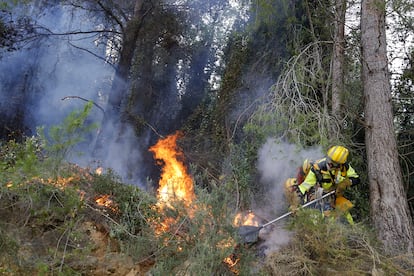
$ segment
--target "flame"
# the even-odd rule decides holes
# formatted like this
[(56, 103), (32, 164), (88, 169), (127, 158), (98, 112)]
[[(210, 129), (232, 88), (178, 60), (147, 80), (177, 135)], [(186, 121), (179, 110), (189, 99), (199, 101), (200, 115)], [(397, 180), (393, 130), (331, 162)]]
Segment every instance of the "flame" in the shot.
[(103, 171), (103, 168), (102, 167), (98, 167), (97, 169), (96, 167), (95, 173), (98, 175), (102, 175)]
[(228, 268), (233, 274), (238, 275), (239, 275), (239, 269), (238, 264), (240, 260), (240, 257), (237, 251), (239, 244), (238, 246), (233, 238), (229, 238), (226, 240), (224, 240), (220, 242), (217, 246), (219, 248), (227, 248), (232, 247), (233, 249), (233, 253), (232, 253), (228, 256), (224, 258), (222, 262), (226, 264)]
[(110, 198), (110, 195), (106, 194), (107, 195), (103, 195), (95, 199), (95, 201), (97, 205), (105, 207), (115, 212), (118, 212), (118, 207), (114, 201)]
[(236, 255), (238, 254), (231, 254), (231, 255), (227, 257), (222, 261), (227, 265), (231, 272), (232, 272), (237, 275), (239, 274), (239, 271), (236, 266), (240, 260), (240, 258)]
[(260, 219), (250, 210), (246, 212), (248, 213), (241, 212), (236, 215), (233, 222), (235, 226), (247, 225), (254, 226), (259, 226), (259, 223)]
[[(261, 220), (253, 211), (249, 210), (247, 211), (237, 213), (233, 221), (234, 226), (238, 227), (244, 225), (255, 226), (259, 226), (259, 224)], [(239, 267), (238, 265), (240, 260), (240, 256), (237, 250), (238, 245), (234, 245), (234, 241), (230, 241), (226, 246), (233, 246), (234, 248), (234, 252), (225, 258), (223, 259), (223, 263), (225, 263), (231, 272), (236, 275), (239, 275), (240, 271), (239, 272)]]
[[(153, 152), (154, 156), (162, 167), (161, 175), (157, 192), (158, 201), (157, 206), (161, 208), (161, 210), (165, 207), (172, 208), (170, 202), (177, 200), (183, 201), (188, 208), (189, 208), (195, 198), (194, 188), (192, 179), (188, 173), (185, 165), (183, 162), (183, 154), (181, 150), (177, 145), (177, 139), (181, 138), (182, 132), (176, 132), (176, 133), (158, 141), (154, 146), (150, 147), (149, 151)], [(238, 267), (238, 263), (240, 259), (238, 255), (235, 253), (223, 259), (223, 263), (227, 265), (230, 271), (237, 275), (239, 274)], [(171, 227), (176, 221), (172, 218), (167, 218), (156, 226), (156, 232), (160, 233), (161, 232), (169, 231)], [(228, 240), (224, 240), (215, 245), (219, 248), (235, 247), (235, 241), (230, 238)], [(183, 251), (182, 247), (178, 245), (177, 251)], [(191, 216), (193, 209), (187, 208)], [(252, 213), (248, 216), (253, 220), (254, 215)]]
[(187, 173), (186, 167), (182, 161), (183, 159), (183, 154), (176, 144), (178, 139), (183, 135), (179, 132), (176, 133), (158, 141), (155, 145), (150, 148), (149, 150), (154, 153), (155, 159), (164, 161), (158, 163), (163, 165), (158, 191), (158, 200), (166, 204), (171, 201), (176, 200), (182, 200), (188, 206), (191, 204), (195, 197), (192, 178)]

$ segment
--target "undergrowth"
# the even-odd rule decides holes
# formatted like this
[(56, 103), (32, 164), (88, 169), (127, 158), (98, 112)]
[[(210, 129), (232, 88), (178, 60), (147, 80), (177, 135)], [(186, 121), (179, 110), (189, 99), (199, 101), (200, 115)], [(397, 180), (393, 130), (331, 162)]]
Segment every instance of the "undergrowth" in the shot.
[(392, 259), (382, 254), (381, 243), (376, 240), (374, 231), (363, 224), (359, 224), (352, 226), (331, 218), (322, 216), (321, 213), (315, 210), (310, 209), (300, 211), (292, 221), (289, 227), (295, 233), (292, 239), (288, 245), (280, 250), (269, 255), (266, 260), (265, 271), (270, 275), (387, 275), (413, 275), (414, 269), (414, 261), (410, 255), (402, 256)]
[[(392, 258), (382, 255), (380, 242), (376, 241), (374, 233), (361, 223), (351, 227), (323, 217), (311, 210), (300, 210), (290, 226), (295, 235), (287, 246), (265, 256), (260, 255), (256, 244), (243, 244), (233, 224), (235, 195), (229, 188), (237, 177), (217, 183), (208, 189), (202, 189), (195, 184), (196, 199), (189, 205), (183, 202), (172, 202), (168, 205), (159, 204), (155, 195), (125, 183), (111, 170), (100, 174), (67, 162), (62, 157), (69, 153), (64, 146), (72, 148), (79, 137), (74, 133), (83, 133), (86, 129), (79, 123), (79, 115), (85, 122), (87, 109), (64, 122), (74, 127), (62, 127), (54, 129), (65, 129), (67, 139), (54, 140), (61, 146), (54, 146), (41, 135), (27, 138), (21, 144), (11, 140), (0, 145), (0, 275), (101, 275), (115, 272), (101, 270), (110, 261), (119, 262), (119, 267), (126, 266), (131, 270), (138, 265), (142, 266), (153, 275), (326, 275), (335, 273), (341, 275), (366, 275), (382, 273), (386, 275), (412, 275), (414, 263), (408, 256), (397, 256)], [(96, 248), (91, 232), (99, 234), (106, 240), (105, 248)], [(99, 205), (97, 199), (106, 197), (106, 205)], [(98, 256), (96, 252), (102, 252), (104, 256)], [(118, 275), (125, 275), (130, 271), (126, 271)], [(71, 119), (78, 123), (72, 124)]]
[[(21, 143), (10, 141), (1, 144), (0, 165), (0, 213), (1, 217), (0, 230), (0, 273), (8, 275), (94, 275), (100, 264), (95, 252), (99, 251), (91, 238), (91, 232), (97, 229), (109, 240), (105, 250), (108, 257), (102, 257), (102, 263), (116, 252), (120, 259), (131, 259), (133, 263), (149, 267), (153, 275), (163, 275), (173, 272), (177, 275), (191, 274), (218, 275), (232, 275), (241, 271), (248, 271), (252, 254), (248, 251), (237, 247), (237, 237), (232, 224), (231, 210), (225, 206), (230, 195), (219, 188), (212, 191), (197, 190), (197, 199), (190, 208), (181, 202), (173, 202), (168, 206), (159, 205), (155, 196), (134, 186), (123, 183), (117, 175), (110, 169), (101, 174), (65, 161), (71, 149), (88, 128), (83, 127), (89, 109), (85, 108), (82, 112), (75, 112), (69, 116), (62, 126), (54, 127), (50, 136), (41, 131), (39, 135), (27, 138)], [(225, 261), (228, 256), (233, 256), (235, 263), (231, 268)], [(99, 206), (96, 199), (106, 197), (106, 206)], [(58, 133), (62, 133), (63, 138), (58, 139)], [(167, 222), (168, 227), (163, 229)]]

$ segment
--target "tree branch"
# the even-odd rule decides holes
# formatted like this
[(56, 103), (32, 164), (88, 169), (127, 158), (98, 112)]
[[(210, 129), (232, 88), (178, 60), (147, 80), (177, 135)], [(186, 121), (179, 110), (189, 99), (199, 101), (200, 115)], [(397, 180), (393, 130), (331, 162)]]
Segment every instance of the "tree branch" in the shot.
[(67, 96), (61, 99), (62, 101), (67, 99), (71, 99), (75, 98), (80, 99), (87, 102), (91, 102), (105, 114), (105, 110), (100, 106), (94, 102), (94, 101), (83, 98), (79, 96)]

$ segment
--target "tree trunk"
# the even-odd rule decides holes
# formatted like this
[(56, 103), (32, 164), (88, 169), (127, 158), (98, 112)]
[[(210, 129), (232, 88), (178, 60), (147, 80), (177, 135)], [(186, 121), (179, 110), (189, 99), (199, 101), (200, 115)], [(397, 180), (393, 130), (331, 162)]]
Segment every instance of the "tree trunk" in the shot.
[(108, 97), (108, 101), (102, 125), (102, 129), (98, 136), (95, 146), (94, 153), (95, 157), (104, 158), (108, 149), (108, 144), (112, 143), (117, 140), (121, 133), (121, 119), (123, 110), (121, 109), (122, 101), (125, 97), (127, 92), (129, 83), (128, 79), (135, 50), (139, 32), (143, 18), (143, 6), (144, 0), (136, 0), (134, 8), (134, 12), (132, 17), (125, 25), (122, 30), (123, 34), (121, 52), (120, 50), (119, 60), (112, 83), (112, 87)]
[(123, 30), (123, 39), (119, 62), (116, 71), (108, 101), (108, 111), (112, 111), (116, 114), (109, 114), (112, 115), (120, 115), (121, 109), (121, 103), (128, 88), (128, 78), (135, 50), (139, 32), (142, 20), (142, 12), (143, 0), (137, 0), (135, 4), (134, 13), (132, 18), (127, 22), (125, 27)]
[[(332, 114), (340, 123), (343, 119), (343, 107), (344, 75), (344, 59), (345, 37), (344, 33), (345, 27), (346, 0), (335, 0), (335, 33), (333, 49), (332, 72)], [(340, 133), (340, 128), (339, 131), (333, 133)]]
[(368, 164), (368, 171), (370, 190), (370, 198), (371, 216), (379, 238), (383, 243), (387, 252), (391, 254), (402, 252), (412, 253), (413, 249), (414, 229), (402, 180), (401, 169), (399, 163), (398, 154), (394, 129), (390, 80), (386, 48), (385, 23), (385, 0), (363, 0), (361, 7), (361, 33), (362, 55), (362, 73), (365, 102), (366, 138), (365, 136)]

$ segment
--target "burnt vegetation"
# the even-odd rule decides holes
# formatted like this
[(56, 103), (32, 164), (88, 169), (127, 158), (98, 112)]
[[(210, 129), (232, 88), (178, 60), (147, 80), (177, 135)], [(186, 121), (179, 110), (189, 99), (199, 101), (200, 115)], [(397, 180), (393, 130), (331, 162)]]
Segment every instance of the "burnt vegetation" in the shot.
[[(413, 275), (414, 269), (412, 255), (387, 256), (369, 226), (369, 205), (365, 151), (361, 84), (357, 54), (348, 56), (345, 93), (349, 100), (345, 120), (337, 122), (329, 112), (331, 36), (332, 14), (326, 1), (312, 3), (297, 1), (281, 1), (274, 5), (264, 1), (252, 8), (249, 22), (238, 21), (221, 50), (213, 29), (220, 23), (220, 13), (230, 8), (221, 1), (195, 1), (179, 7), (158, 1), (64, 1), (68, 7), (81, 10), (93, 21), (103, 22), (99, 29), (59, 32), (35, 24), (27, 17), (16, 19), (8, 12), (2, 12), (0, 20), (0, 45), (3, 55), (20, 49), (41, 47), (34, 42), (49, 38), (67, 39), (70, 51), (87, 53), (113, 67), (117, 78), (107, 86), (109, 105), (105, 110), (94, 102), (88, 102), (84, 108), (68, 116), (60, 125), (35, 131), (33, 102), (42, 100), (43, 84), (30, 87), (39, 67), (22, 63), (7, 69), (9, 73), (22, 69), (19, 79), (12, 79), (3, 71), (4, 101), (0, 101), (0, 274), (11, 275), (165, 275), (312, 275), (344, 274), (344, 267), (349, 275)], [(275, 203), (257, 168), (258, 152), (268, 137), (281, 137), (281, 141), (305, 147), (340, 142), (349, 146), (363, 183), (350, 192), (356, 206), (353, 213), (357, 224), (353, 227), (334, 220), (324, 219), (316, 210), (302, 210), (288, 220), (285, 230), (290, 232), (287, 244), (277, 249), (267, 248), (263, 239), (251, 244), (243, 243), (233, 222), (236, 213), (261, 205), (272, 209)], [(194, 182), (195, 202), (190, 209), (184, 202), (174, 201), (167, 207), (161, 208), (157, 196), (157, 181), (164, 162), (154, 159), (147, 149), (161, 138), (179, 129), (185, 134), (178, 141), (186, 156), (182, 158)], [(81, 152), (76, 152), (78, 143), (86, 143), (94, 137), (93, 131), (103, 129), (107, 126), (104, 142), (92, 146), (96, 150), (109, 151), (108, 136), (119, 142), (131, 128), (131, 146), (138, 151), (123, 153), (129, 175), (144, 171), (142, 188), (127, 182), (109, 167), (102, 173), (67, 160)], [(408, 199), (412, 213), (414, 204), (412, 128), (412, 63), (399, 80), (394, 100), (400, 150)], [(113, 55), (93, 51), (78, 42), (89, 36), (99, 46), (112, 46)], [(88, 123), (93, 105), (104, 118), (102, 128)], [(86, 97), (65, 95), (65, 99), (88, 101)], [(142, 166), (134, 158), (136, 153), (144, 159)], [(177, 78), (184, 82), (177, 85)]]
[[(94, 171), (63, 160), (59, 156), (70, 153), (62, 145), (72, 146), (75, 136), (63, 135), (69, 140), (54, 140), (52, 135), (40, 135), (26, 138), (20, 143), (11, 140), (1, 144), (0, 167), (1, 189), (0, 214), (2, 218), (0, 225), (0, 272), (6, 275), (60, 274), (65, 275), (144, 275), (148, 272), (162, 275), (173, 271), (177, 274), (242, 275), (253, 273), (257, 275), (310, 275), (342, 272), (345, 265), (350, 275), (362, 275), (379, 273), (405, 275), (410, 275), (414, 264), (409, 256), (401, 255), (391, 258), (381, 254), (381, 244), (375, 240), (375, 235), (361, 224), (353, 227), (323, 217), (317, 210), (300, 210), (286, 227), (293, 233), (290, 242), (278, 250), (271, 250), (264, 254), (263, 239), (247, 243), (243, 241), (232, 221), (234, 213), (228, 204), (234, 202), (233, 193), (228, 190), (234, 184), (232, 179), (218, 179), (217, 185), (209, 190), (196, 188), (196, 200), (192, 208), (180, 201), (170, 201), (168, 207), (161, 207), (155, 191), (145, 191), (135, 186), (122, 182), (112, 170)], [(54, 127), (68, 133), (77, 133), (76, 137), (83, 137), (88, 127), (83, 127), (91, 102), (83, 111), (73, 113), (62, 125)], [(195, 187), (200, 175), (194, 174)], [(64, 125), (75, 125), (74, 129)]]

